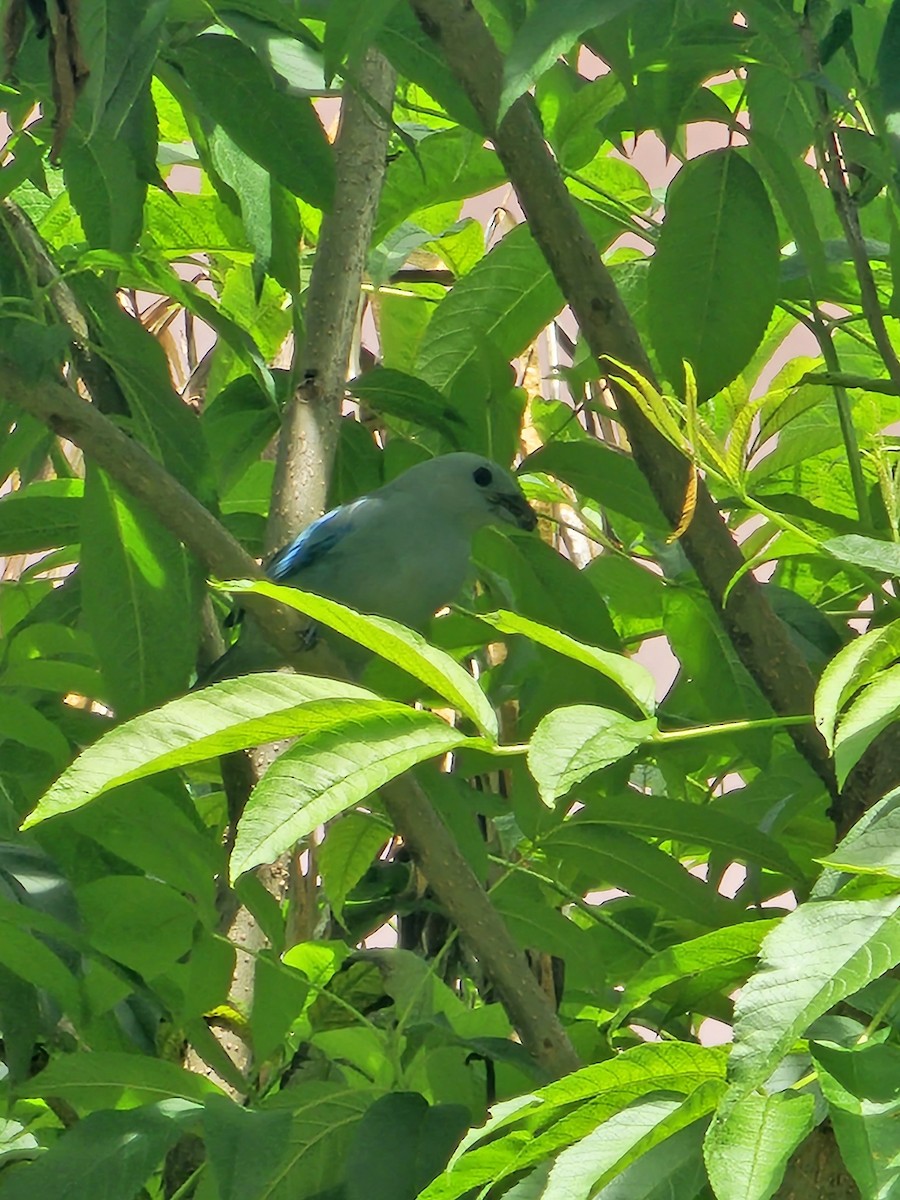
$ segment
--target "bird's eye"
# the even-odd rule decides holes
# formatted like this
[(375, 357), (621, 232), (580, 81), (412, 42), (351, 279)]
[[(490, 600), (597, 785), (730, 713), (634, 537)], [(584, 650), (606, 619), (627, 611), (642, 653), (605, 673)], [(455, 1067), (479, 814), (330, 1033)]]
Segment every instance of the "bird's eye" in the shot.
[(489, 468), (480, 465), (473, 473), (473, 479), (479, 487), (484, 487), (489, 486), (492, 482), (492, 473)]

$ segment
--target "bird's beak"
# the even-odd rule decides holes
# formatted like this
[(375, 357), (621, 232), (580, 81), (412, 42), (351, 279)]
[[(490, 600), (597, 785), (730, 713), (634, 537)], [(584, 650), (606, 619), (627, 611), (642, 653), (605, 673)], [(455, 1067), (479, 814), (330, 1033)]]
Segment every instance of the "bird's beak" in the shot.
[(501, 518), (505, 521), (515, 525), (519, 528), (530, 532), (536, 528), (538, 520), (537, 514), (521, 494), (504, 493), (496, 496), (495, 505)]

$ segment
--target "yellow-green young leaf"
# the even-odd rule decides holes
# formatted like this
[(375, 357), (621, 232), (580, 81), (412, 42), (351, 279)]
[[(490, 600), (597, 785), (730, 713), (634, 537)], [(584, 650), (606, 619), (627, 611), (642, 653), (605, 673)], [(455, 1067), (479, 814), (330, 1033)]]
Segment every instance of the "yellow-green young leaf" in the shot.
[(753, 1093), (742, 1098), (725, 1116), (714, 1118), (705, 1138), (704, 1154), (710, 1181), (718, 1200), (769, 1200), (780, 1185), (789, 1157), (815, 1125), (815, 1101), (811, 1094), (798, 1095), (783, 1092), (772, 1094)]
[(634, 721), (615, 711), (597, 707), (579, 705), (554, 710), (541, 721), (534, 733), (528, 751), (528, 764), (545, 804), (549, 805), (591, 774), (627, 756), (643, 742), (651, 740), (658, 729), (655, 720)]
[(768, 399), (764, 396), (754, 401), (747, 402), (740, 408), (729, 433), (724, 464), (726, 477), (733, 482), (741, 482), (744, 476), (746, 463), (749, 453), (749, 444), (753, 431), (754, 418)]
[(499, 735), (496, 714), (476, 681), (447, 653), (432, 646), (419, 634), (396, 622), (384, 618), (361, 614), (333, 600), (294, 588), (261, 581), (240, 581), (223, 584), (224, 589), (240, 594), (248, 592), (268, 596), (303, 613), (394, 663), (448, 701), (473, 721), (486, 737), (495, 739)]
[(678, 449), (684, 451), (688, 450), (687, 440), (678, 421), (673, 417), (670, 405), (678, 410), (678, 402), (672, 398), (663, 396), (633, 368), (623, 363), (610, 359), (614, 371), (611, 376), (617, 384), (625, 389), (654, 427)]
[(455, 749), (468, 739), (434, 715), (391, 702), (376, 700), (366, 704), (359, 701), (323, 706), (318, 728), (308, 728), (297, 742), (276, 760), (253, 791), (239, 823), (231, 863), (232, 879), (262, 863), (270, 862), (319, 825), (330, 820), (418, 762)]
[(641, 711), (649, 715), (655, 709), (655, 681), (649, 671), (640, 664), (626, 657), (580, 642), (564, 633), (507, 610), (500, 610), (493, 613), (479, 614), (479, 619), (506, 634), (521, 634), (548, 648), (584, 664), (615, 682), (634, 702)]
[(335, 700), (376, 700), (372, 693), (351, 684), (318, 678), (277, 674), (259, 674), (221, 683), (178, 699), (120, 725), (86, 749), (47, 791), (24, 823), (25, 828), (79, 808), (115, 786), (236, 750), (300, 735), (309, 721), (320, 724), (319, 704)]
[(340, 918), (347, 895), (365, 874), (379, 850), (391, 836), (391, 828), (383, 819), (372, 813), (355, 811), (347, 813), (329, 826), (323, 842), (318, 851), (317, 860), (325, 893), (336, 915)]

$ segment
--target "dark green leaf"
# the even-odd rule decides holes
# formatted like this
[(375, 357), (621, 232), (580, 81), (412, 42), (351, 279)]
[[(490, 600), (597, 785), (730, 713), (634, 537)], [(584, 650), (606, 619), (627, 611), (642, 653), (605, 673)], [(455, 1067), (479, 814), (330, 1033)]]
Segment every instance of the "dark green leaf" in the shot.
[(35, 1196), (64, 1198), (68, 1200), (117, 1200), (136, 1195), (167, 1152), (181, 1137), (185, 1123), (193, 1118), (199, 1107), (186, 1101), (164, 1101), (125, 1111), (93, 1112), (80, 1121), (32, 1164), (16, 1168), (4, 1181), (3, 1200), (33, 1200)]
[(206, 1100), (203, 1122), (205, 1141), (211, 1166), (217, 1182), (219, 1200), (250, 1200), (264, 1196), (279, 1168), (287, 1146), (291, 1123), (291, 1113), (287, 1110), (265, 1112), (248, 1109), (224, 1097), (211, 1096)]
[(72, 544), (78, 540), (80, 529), (81, 500), (84, 484), (79, 480), (58, 479), (44, 482), (36, 482), (0, 497), (0, 554), (7, 555), (29, 553)]
[(348, 1200), (413, 1200), (442, 1170), (469, 1123), (469, 1115), (465, 1106), (445, 1104), (430, 1106), (421, 1094), (410, 1092), (395, 1092), (376, 1100), (357, 1127), (347, 1160), (345, 1188)]
[(347, 384), (348, 390), (376, 414), (394, 416), (426, 428), (434, 429), (441, 433), (451, 446), (458, 447), (464, 430), (464, 423), (442, 394), (423, 380), (401, 371), (382, 367), (376, 367), (362, 375), (358, 376)]
[[(334, 169), (331, 149), (310, 99), (278, 90), (260, 60), (235, 38), (206, 33), (179, 49), (178, 60), (191, 89), (212, 120), (221, 125), (237, 145), (291, 192), (319, 208), (330, 209), (334, 185)], [(283, 152), (286, 145), (291, 147), (291, 153)]]
[(70, 139), (66, 141), (62, 156), (63, 166), (71, 200), (80, 217), (89, 243), (94, 248), (126, 253), (133, 249), (140, 237), (146, 183), (139, 179), (132, 154), (123, 141), (107, 135), (98, 135), (82, 146)]
[(577, 868), (587, 885), (585, 891), (611, 886), (620, 888), (644, 902), (656, 906), (669, 916), (688, 920), (704, 928), (719, 926), (728, 920), (728, 903), (710, 886), (691, 874), (674, 858), (637, 837), (606, 827), (570, 820), (541, 841), (544, 851), (568, 870)]

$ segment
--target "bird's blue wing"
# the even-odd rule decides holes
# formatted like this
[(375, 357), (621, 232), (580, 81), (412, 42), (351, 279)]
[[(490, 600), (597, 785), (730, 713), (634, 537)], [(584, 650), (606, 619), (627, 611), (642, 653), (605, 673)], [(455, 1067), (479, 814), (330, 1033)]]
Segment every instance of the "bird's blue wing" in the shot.
[(361, 509), (372, 502), (370, 497), (363, 497), (351, 503), (335, 508), (313, 522), (290, 543), (277, 552), (266, 566), (266, 573), (274, 582), (284, 582), (323, 557), (355, 528)]

